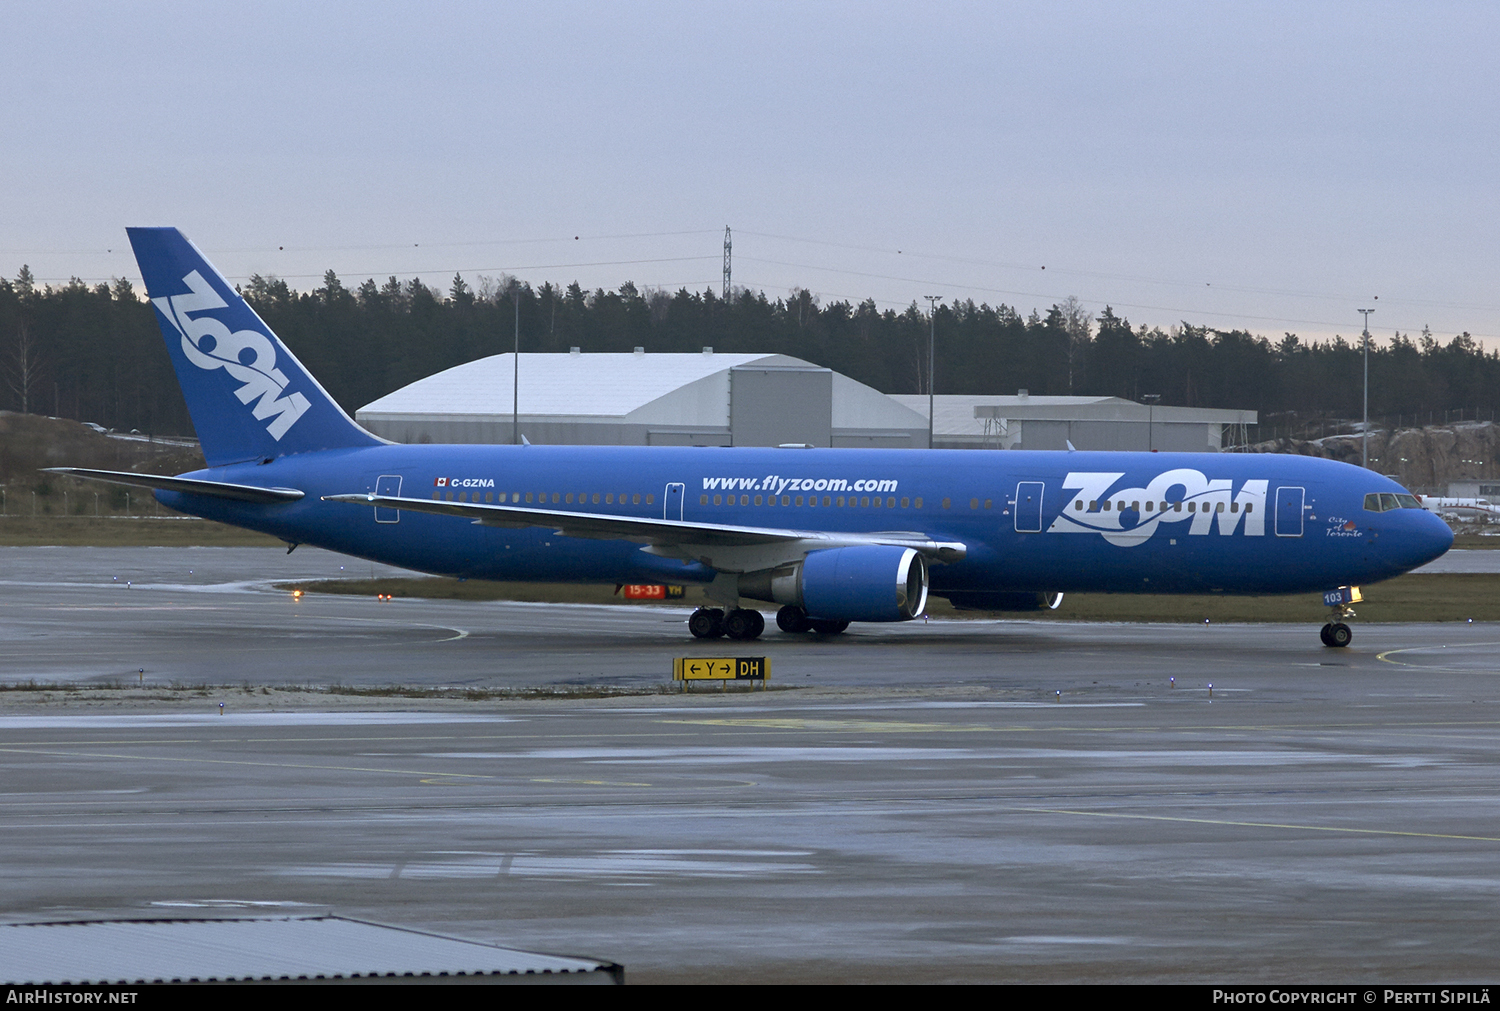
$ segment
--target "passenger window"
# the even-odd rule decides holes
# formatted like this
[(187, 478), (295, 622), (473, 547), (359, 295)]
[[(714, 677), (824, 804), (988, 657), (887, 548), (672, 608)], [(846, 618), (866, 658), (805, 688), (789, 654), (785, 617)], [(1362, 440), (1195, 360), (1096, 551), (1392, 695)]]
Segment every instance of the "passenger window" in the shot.
[(645, 497), (646, 504), (650, 505), (654, 503), (654, 494), (647, 494)]
[(886, 508), (895, 508), (896, 502), (895, 497), (888, 497), (886, 500)]
[(791, 502), (791, 497), (783, 495), (781, 498), (781, 506), (789, 506)]
[(1230, 504), (1230, 513), (1239, 513), (1239, 502), (1234, 502)]
[(979, 500), (976, 498), (971, 498), (970, 505), (970, 509), (977, 509), (979, 506)]
[(600, 504), (600, 496), (597, 492), (591, 495), (591, 504)]
[(798, 495), (795, 499), (795, 505), (799, 507), (803, 505), (803, 496)]
[(1103, 511), (1112, 511), (1112, 507), (1113, 503), (1107, 499), (1103, 504)]
[(1188, 512), (1192, 513), (1196, 512), (1196, 502), (1188, 502)]
[(632, 498), (632, 504), (640, 505), (641, 498), (640, 493), (635, 493)]
[(718, 506), (722, 504), (722, 495), (716, 494), (714, 497), (714, 505)]
[(566, 504), (573, 504), (573, 493), (567, 493), (564, 500)]
[[(606, 504), (612, 504), (614, 499), (613, 493), (607, 493), (605, 496), (605, 500)], [(707, 496), (705, 495), (703, 498), (703, 502), (706, 503)]]
[(435, 490), (432, 494), (432, 500), (440, 500), (441, 496), (441, 493)]
[(877, 496), (872, 499), (872, 504), (874, 508), (882, 508), (882, 499)]
[(901, 501), (901, 507), (904, 509), (910, 507), (910, 499), (904, 496)]
[(1225, 503), (1221, 502), (1218, 502), (1215, 507), (1215, 513), (1223, 513), (1225, 510)]
[(915, 508), (920, 509), (923, 507), (923, 499), (919, 496), (915, 501)]
[(867, 497), (861, 497), (860, 504), (862, 508), (868, 508), (871, 500)]
[(754, 497), (754, 504), (757, 506), (761, 506), (763, 503), (763, 498), (760, 494)]
[(824, 496), (822, 501), (822, 505), (826, 508), (831, 506), (832, 500), (830, 496)]
[(1172, 511), (1179, 513), (1182, 512), (1183, 504), (1181, 501), (1176, 501), (1178, 502), (1172, 503)]
[(985, 499), (984, 502), (983, 508), (987, 510), (992, 508), (992, 499)]
[(951, 498), (945, 498), (942, 500), (941, 507), (944, 509), (949, 509), (951, 506)]
[(1245, 505), (1245, 511), (1247, 514), (1253, 512), (1253, 502), (1247, 502)]
[[(1088, 505), (1088, 509), (1091, 511), (1097, 511), (1098, 508), (1098, 504), (1097, 500), (1091, 500)], [(1081, 502), (1080, 505), (1081, 508)]]
[(1133, 501), (1131, 504), (1131, 510), (1134, 511), (1140, 512), (1140, 505), (1139, 501)]
[(749, 504), (749, 495), (741, 495), (740, 498), (740, 505), (744, 506)]
[(841, 508), (845, 506), (845, 497), (839, 495), (835, 502), (836, 506)]

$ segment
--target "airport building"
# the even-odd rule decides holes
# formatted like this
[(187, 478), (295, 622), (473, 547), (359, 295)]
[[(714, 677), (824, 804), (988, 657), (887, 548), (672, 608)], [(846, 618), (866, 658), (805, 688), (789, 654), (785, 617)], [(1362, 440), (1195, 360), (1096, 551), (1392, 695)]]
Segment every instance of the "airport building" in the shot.
[[(521, 436), (536, 444), (749, 446), (803, 445), (848, 448), (925, 448), (928, 444), (927, 396), (888, 395), (831, 370), (788, 355), (718, 354), (707, 348), (700, 354), (584, 353), (499, 355), (476, 360), (414, 382), (357, 410), (355, 419), (374, 434), (399, 443), (509, 443)], [(1216, 452), (1230, 442), (1242, 442), (1244, 426), (1256, 423), (1256, 412), (1152, 406), (1112, 397), (1029, 396), (1024, 390), (1015, 396), (941, 395), (935, 398), (935, 448), (1015, 449), (1139, 450)]]
[(514, 441), (514, 404), (519, 404), (519, 434), (536, 444), (751, 446), (805, 445), (860, 448), (915, 448), (927, 445), (927, 419), (871, 387), (800, 359), (781, 355), (717, 354), (706, 348), (701, 354), (601, 353), (521, 353), (518, 374), (513, 353), (483, 358), (422, 379), (358, 409), (355, 419), (374, 434), (401, 443), (509, 443)]
[[(939, 395), (934, 398), (933, 448), (965, 448), (1066, 450), (1070, 443), (1075, 449), (1107, 451), (1216, 452), (1231, 444), (1245, 444), (1244, 428), (1257, 423), (1257, 411), (1153, 406), (1115, 397), (1057, 396), (1030, 396), (1025, 389), (1012, 396), (978, 395)], [(929, 398), (923, 395), (894, 395), (890, 397), (927, 419)]]

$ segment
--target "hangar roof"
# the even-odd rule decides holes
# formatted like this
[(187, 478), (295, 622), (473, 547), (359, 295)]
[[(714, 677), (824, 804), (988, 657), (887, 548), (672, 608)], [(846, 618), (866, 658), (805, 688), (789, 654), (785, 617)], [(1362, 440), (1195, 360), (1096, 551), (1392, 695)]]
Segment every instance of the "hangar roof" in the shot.
[[(737, 367), (758, 366), (793, 368), (819, 368), (800, 359), (772, 354), (521, 353), (519, 366), (520, 408), (527, 416), (623, 417), (690, 384)], [(513, 353), (474, 360), (417, 381), (359, 408), (359, 415), (424, 414), (440, 409), (445, 415), (505, 415), (513, 412)]]

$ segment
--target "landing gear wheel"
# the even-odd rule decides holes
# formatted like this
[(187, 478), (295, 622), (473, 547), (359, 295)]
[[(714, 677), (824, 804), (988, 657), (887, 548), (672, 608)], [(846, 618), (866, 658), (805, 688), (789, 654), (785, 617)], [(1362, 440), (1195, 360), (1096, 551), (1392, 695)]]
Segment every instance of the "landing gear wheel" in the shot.
[(843, 633), (848, 627), (851, 622), (843, 620), (821, 619), (810, 619), (810, 626), (812, 631), (821, 635), (833, 635)]
[(1332, 624), (1329, 634), (1329, 645), (1338, 648), (1346, 647), (1352, 642), (1352, 631), (1347, 624), (1341, 622)]
[(700, 608), (693, 612), (688, 621), (689, 629), (696, 638), (716, 638), (724, 635), (725, 631), (724, 613), (718, 609)]
[(777, 625), (782, 631), (790, 633), (803, 633), (809, 631), (812, 627), (805, 610), (795, 605), (786, 605), (779, 610), (776, 617)]
[(723, 631), (729, 638), (737, 640), (751, 640), (757, 637), (763, 632), (765, 625), (764, 616), (754, 609), (735, 609), (728, 612), (723, 621)]
[(1334, 624), (1330, 622), (1324, 625), (1320, 631), (1320, 637), (1321, 641), (1324, 646), (1332, 646), (1331, 634)]

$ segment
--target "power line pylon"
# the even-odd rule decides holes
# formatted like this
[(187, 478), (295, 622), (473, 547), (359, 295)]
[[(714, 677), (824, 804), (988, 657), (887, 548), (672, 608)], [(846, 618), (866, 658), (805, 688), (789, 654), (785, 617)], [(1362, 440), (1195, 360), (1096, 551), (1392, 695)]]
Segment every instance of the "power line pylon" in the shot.
[(723, 250), (723, 261), (722, 282), (723, 286), (722, 297), (726, 303), (730, 300), (732, 287), (731, 282), (731, 251), (732, 247), (730, 227), (726, 225)]

